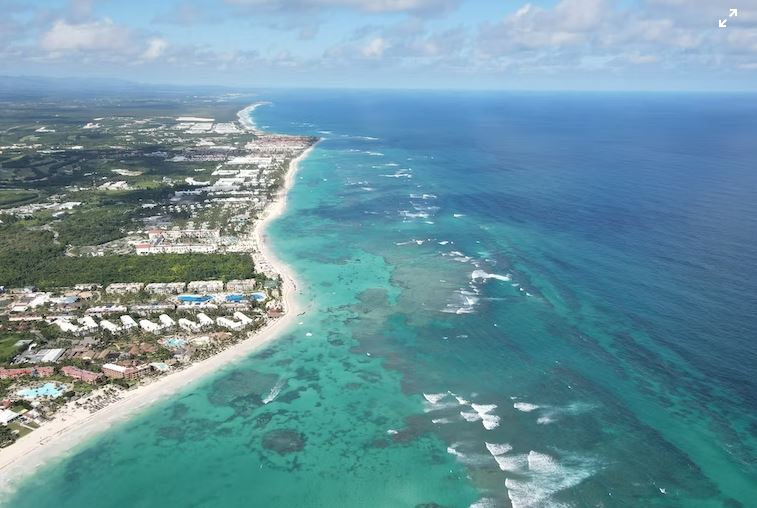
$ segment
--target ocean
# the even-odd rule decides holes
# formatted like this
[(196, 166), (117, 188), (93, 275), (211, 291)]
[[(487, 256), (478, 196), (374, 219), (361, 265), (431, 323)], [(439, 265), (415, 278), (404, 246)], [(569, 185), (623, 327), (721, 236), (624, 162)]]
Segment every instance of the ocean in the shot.
[(43, 467), (2, 504), (15, 507), (320, 507), (757, 506), (757, 135), (757, 95), (267, 91), (260, 96), (272, 103), (253, 112), (257, 126), (282, 133), (319, 135), (323, 140), (301, 166), (284, 215), (268, 230), (275, 250), (299, 275), (306, 314), (274, 345), (86, 443), (67, 458)]

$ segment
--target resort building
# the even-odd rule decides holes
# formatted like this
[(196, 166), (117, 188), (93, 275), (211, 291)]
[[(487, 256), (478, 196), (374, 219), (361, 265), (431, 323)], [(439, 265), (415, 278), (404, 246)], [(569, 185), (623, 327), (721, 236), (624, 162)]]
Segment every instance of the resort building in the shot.
[(136, 293), (140, 291), (144, 288), (144, 283), (114, 283), (107, 286), (105, 290), (106, 294), (119, 294)]
[(187, 288), (188, 291), (200, 293), (217, 293), (223, 291), (223, 281), (219, 280), (212, 280), (208, 281), (193, 281), (188, 283)]
[(182, 282), (178, 282), (174, 283), (150, 283), (145, 286), (145, 291), (154, 294), (177, 294), (181, 293), (185, 290), (186, 284)]
[(67, 333), (77, 333), (81, 330), (79, 327), (64, 319), (57, 319), (54, 323), (62, 332)]
[(96, 384), (99, 380), (103, 378), (103, 373), (97, 373), (81, 369), (71, 366), (66, 366), (61, 369), (61, 373), (65, 376), (75, 379), (83, 381), (90, 384)]
[(142, 365), (134, 367), (127, 367), (120, 365), (109, 363), (102, 365), (101, 369), (104, 375), (113, 379), (136, 379), (143, 376), (148, 373), (150, 366), (148, 365)]
[(82, 329), (86, 331), (93, 331), (98, 329), (98, 325), (96, 321), (90, 316), (86, 316), (78, 320), (78, 321)]
[(238, 312), (234, 312), (233, 317), (240, 321), (241, 322), (243, 326), (245, 326), (252, 323), (254, 321), (253, 320), (241, 312), (237, 311)]
[(119, 318), (122, 323), (123, 330), (127, 330), (132, 329), (138, 327), (138, 323), (130, 316), (128, 315), (123, 315)]
[(178, 322), (179, 327), (184, 330), (192, 332), (197, 331), (201, 328), (199, 324), (193, 321), (189, 320), (185, 318), (180, 318)]
[(0, 368), (0, 379), (9, 379), (23, 376), (44, 377), (54, 375), (54, 367), (32, 367), (30, 368), (22, 368), (10, 369)]
[(112, 304), (113, 305), (105, 305), (92, 307), (87, 309), (86, 313), (92, 315), (96, 315), (118, 313), (123, 313), (127, 311), (127, 309), (125, 306)]
[(102, 329), (107, 331), (113, 334), (119, 333), (121, 331), (121, 327), (112, 322), (108, 320), (102, 320), (99, 325)]
[(197, 316), (200, 326), (203, 327), (212, 326), (214, 323), (213, 319), (212, 319), (204, 313), (198, 313)]
[(226, 285), (226, 290), (232, 292), (244, 292), (253, 291), (256, 286), (256, 279), (236, 279), (234, 280), (229, 280)]
[(140, 327), (144, 330), (150, 333), (159, 333), (161, 328), (158, 324), (146, 319), (141, 319), (139, 322)]
[(161, 314), (158, 318), (162, 326), (162, 328), (166, 329), (173, 328), (176, 324), (176, 322), (170, 317), (166, 314)]
[(241, 322), (235, 321), (226, 317), (220, 317), (216, 319), (216, 322), (219, 326), (233, 330), (240, 330), (244, 327)]

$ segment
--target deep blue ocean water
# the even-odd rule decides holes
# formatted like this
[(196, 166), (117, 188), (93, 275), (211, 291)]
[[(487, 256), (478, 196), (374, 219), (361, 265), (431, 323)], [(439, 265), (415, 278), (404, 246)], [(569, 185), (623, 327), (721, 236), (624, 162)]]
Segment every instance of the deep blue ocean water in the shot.
[(757, 506), (757, 96), (702, 94), (577, 94), (273, 91), (260, 95), (273, 103), (255, 111), (257, 125), (278, 132), (319, 135), (324, 139), (300, 168), (286, 215), (269, 230), (277, 251), (300, 275), (308, 311), (292, 331), (268, 349), (82, 447), (74, 457), (52, 465), (23, 485), (8, 506), (413, 506), (435, 503), (441, 506)]

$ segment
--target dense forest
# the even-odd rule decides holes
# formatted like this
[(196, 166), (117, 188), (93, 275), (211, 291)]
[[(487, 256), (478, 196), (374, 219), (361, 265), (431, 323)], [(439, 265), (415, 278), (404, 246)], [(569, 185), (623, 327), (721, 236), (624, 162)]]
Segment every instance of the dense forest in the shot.
[(42, 289), (73, 286), (78, 283), (97, 283), (105, 285), (114, 282), (178, 282), (195, 280), (249, 278), (254, 276), (253, 262), (248, 254), (165, 254), (148, 256), (126, 255), (95, 257), (70, 257), (64, 255), (64, 246), (54, 243), (52, 232), (40, 229), (31, 229), (13, 221), (0, 225), (0, 235), (4, 239), (0, 244), (0, 284), (9, 287), (20, 287), (33, 284)]

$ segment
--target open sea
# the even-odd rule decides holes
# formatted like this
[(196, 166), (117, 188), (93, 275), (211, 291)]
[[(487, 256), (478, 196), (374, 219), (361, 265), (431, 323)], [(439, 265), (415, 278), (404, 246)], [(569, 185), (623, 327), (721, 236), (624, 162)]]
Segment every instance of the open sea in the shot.
[(418, 92), (272, 92), (260, 95), (273, 103), (254, 112), (257, 125), (276, 132), (319, 135), (324, 139), (301, 166), (286, 214), (269, 229), (276, 252), (298, 272), (307, 312), (291, 330), (270, 347), (95, 438), (65, 459), (44, 467), (1, 504), (11, 507), (553, 507), (757, 507), (757, 95), (677, 94), (546, 94)]

